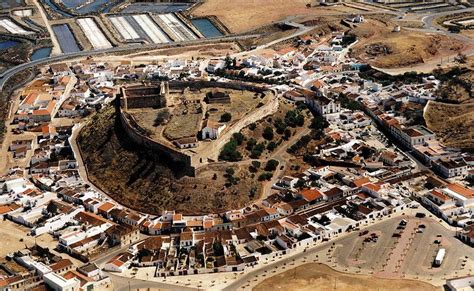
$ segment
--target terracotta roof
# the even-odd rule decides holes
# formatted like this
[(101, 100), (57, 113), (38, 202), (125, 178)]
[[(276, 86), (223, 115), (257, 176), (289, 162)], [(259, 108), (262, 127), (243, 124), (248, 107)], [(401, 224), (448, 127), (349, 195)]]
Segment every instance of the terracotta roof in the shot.
[(305, 189), (300, 192), (300, 193), (303, 197), (305, 200), (309, 201), (313, 201), (319, 199), (317, 198), (322, 198), (322, 196), (323, 196), (321, 192), (315, 189)]
[(97, 209), (104, 212), (107, 212), (111, 210), (112, 208), (116, 206), (115, 204), (108, 202), (106, 202)]
[(474, 190), (466, 188), (463, 186), (456, 183), (453, 183), (448, 185), (448, 189), (468, 199), (473, 198), (474, 196)]
[(53, 271), (57, 271), (73, 265), (73, 263), (68, 259), (62, 259), (54, 264), (50, 265), (50, 267)]
[(356, 179), (352, 182), (357, 186), (355, 187), (361, 187), (361, 186), (370, 182), (370, 179), (367, 177), (363, 177), (363, 178)]

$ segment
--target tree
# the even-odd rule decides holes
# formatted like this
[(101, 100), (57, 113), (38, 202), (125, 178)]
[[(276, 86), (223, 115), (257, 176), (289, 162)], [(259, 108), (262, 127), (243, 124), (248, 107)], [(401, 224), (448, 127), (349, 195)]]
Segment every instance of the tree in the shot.
[(235, 170), (233, 168), (229, 167), (230, 168), (226, 168), (226, 171), (225, 169), (227, 175), (229, 176), (233, 176), (235, 174)]
[(275, 171), (279, 164), (280, 163), (276, 160), (272, 159), (268, 161), (265, 167), (265, 171)]
[(268, 143), (267, 148), (268, 151), (272, 151), (276, 149), (277, 145), (273, 140), (272, 142)]
[(257, 169), (260, 168), (261, 164), (259, 161), (252, 161), (251, 163), (253, 167)]
[(284, 133), (284, 137), (287, 141), (291, 136), (291, 130), (289, 129), (285, 129)]
[(262, 136), (267, 140), (272, 140), (274, 136), (274, 133), (272, 128), (270, 127), (266, 127), (263, 132)]
[(242, 160), (242, 156), (240, 152), (237, 151), (237, 142), (233, 139), (224, 145), (224, 146), (219, 156), (219, 159), (227, 161), (231, 161), (233, 162)]
[(50, 202), (47, 207), (47, 209), (46, 209), (48, 213), (50, 213), (54, 215), (55, 214), (57, 214), (57, 205), (55, 203), (51, 202)]
[(317, 117), (314, 117), (311, 123), (310, 127), (313, 129), (319, 130), (323, 130), (325, 128), (329, 126), (329, 125), (325, 118), (320, 116), (315, 116)]
[(253, 138), (251, 138), (247, 141), (246, 148), (248, 151), (252, 151), (254, 147), (257, 143), (257, 141)]
[(230, 113), (226, 112), (222, 114), (220, 120), (222, 122), (228, 122), (232, 119), (232, 115)]
[(264, 172), (266, 173), (262, 173), (258, 178), (259, 181), (271, 180), (271, 179), (273, 176), (273, 174), (268, 172)]
[(244, 135), (242, 133), (238, 132), (232, 135), (232, 138), (236, 141), (238, 145), (241, 145), (245, 139)]

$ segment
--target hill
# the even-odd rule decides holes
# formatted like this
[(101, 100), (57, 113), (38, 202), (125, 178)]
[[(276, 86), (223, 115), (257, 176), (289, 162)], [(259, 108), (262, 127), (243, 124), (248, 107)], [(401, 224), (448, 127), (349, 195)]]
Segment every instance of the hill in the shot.
[(241, 182), (228, 184), (227, 170), (230, 165), (220, 164), (211, 165), (200, 170), (196, 177), (190, 177), (182, 176), (178, 168), (173, 164), (138, 146), (130, 141), (124, 133), (113, 109), (110, 107), (90, 118), (80, 133), (78, 139), (84, 161), (87, 166), (90, 181), (114, 199), (124, 205), (136, 210), (157, 215), (164, 210), (174, 210), (187, 214), (202, 214), (219, 212), (244, 206), (259, 196), (261, 185), (248, 171), (248, 166), (237, 164), (232, 165), (234, 172), (233, 177)]
[(472, 149), (474, 144), (474, 104), (451, 104), (429, 101), (424, 112), (424, 118), (429, 129), (435, 132), (446, 146), (463, 148), (464, 149)]

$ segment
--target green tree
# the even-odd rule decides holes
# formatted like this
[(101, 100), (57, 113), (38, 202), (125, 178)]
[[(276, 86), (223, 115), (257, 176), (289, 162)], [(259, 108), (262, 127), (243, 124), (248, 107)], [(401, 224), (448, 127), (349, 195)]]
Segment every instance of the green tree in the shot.
[(276, 160), (272, 159), (268, 161), (265, 167), (265, 171), (271, 172), (269, 171), (275, 171), (279, 164), (280, 163)]
[(268, 143), (267, 148), (268, 151), (274, 151), (276, 149), (277, 145), (273, 140), (272, 142)]
[(230, 113), (226, 112), (222, 114), (220, 118), (220, 121), (223, 122), (228, 122), (232, 119), (232, 115)]
[(235, 132), (232, 136), (233, 139), (236, 140), (236, 141), (238, 145), (242, 145), (242, 144), (245, 139), (244, 135), (242, 133), (238, 132), (236, 134)]
[(224, 146), (219, 156), (219, 159), (227, 161), (231, 161), (233, 162), (242, 160), (242, 156), (240, 152), (238, 151), (237, 150), (237, 142), (233, 139), (224, 145)]
[(262, 136), (267, 140), (272, 140), (274, 137), (274, 133), (272, 128), (270, 127), (266, 127), (263, 132)]

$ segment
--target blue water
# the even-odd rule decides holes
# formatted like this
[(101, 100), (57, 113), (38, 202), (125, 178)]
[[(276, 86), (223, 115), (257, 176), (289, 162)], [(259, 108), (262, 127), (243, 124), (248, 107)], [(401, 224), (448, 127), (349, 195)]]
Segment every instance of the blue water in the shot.
[[(104, 4), (107, 4), (108, 0), (96, 0), (89, 3), (85, 5), (84, 4), (87, 3), (87, 0), (62, 0), (63, 4), (70, 9), (76, 10), (77, 13), (82, 14), (87, 14), (93, 12), (97, 12), (108, 11), (113, 5), (107, 5), (107, 7), (103, 7)], [(83, 5), (85, 6), (83, 6), (79, 8), (82, 4)]]
[(54, 11), (58, 13), (64, 17), (69, 18), (69, 17), (73, 17), (73, 15), (62, 10), (51, 0), (42, 0), (45, 4), (51, 7)]
[(42, 48), (35, 50), (31, 56), (31, 60), (34, 61), (36, 60), (45, 58), (50, 56), (52, 48), (50, 47), (44, 47), (46, 48)]
[(218, 37), (224, 35), (217, 28), (209, 19), (203, 18), (201, 19), (195, 19), (191, 20), (192, 24), (207, 38)]
[(15, 46), (19, 44), (19, 42), (10, 40), (6, 40), (8, 41), (0, 41), (0, 50), (7, 49)]

